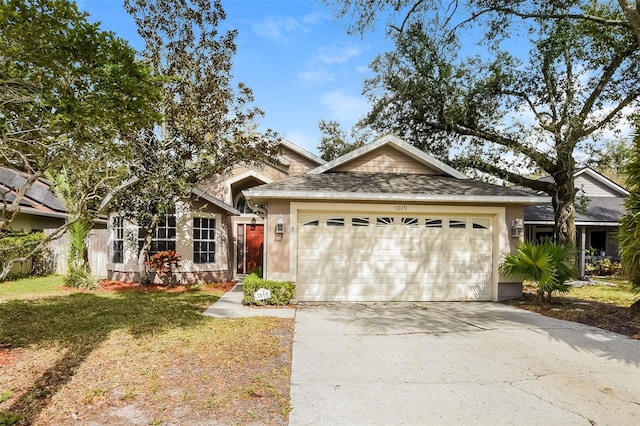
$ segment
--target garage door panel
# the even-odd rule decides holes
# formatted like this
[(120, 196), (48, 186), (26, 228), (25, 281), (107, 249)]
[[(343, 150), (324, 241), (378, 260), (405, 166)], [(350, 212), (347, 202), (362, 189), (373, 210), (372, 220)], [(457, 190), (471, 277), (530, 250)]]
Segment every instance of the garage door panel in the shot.
[[(376, 214), (361, 214), (355, 222), (366, 223), (363, 218), (369, 218), (369, 226), (351, 226), (353, 215), (345, 213), (307, 215), (318, 220), (318, 226), (304, 226), (301, 220), (298, 235), (298, 262), (297, 289), (299, 301), (320, 301), (449, 300), (490, 300), (493, 263), (493, 237), (490, 217), (478, 220), (456, 215), (455, 221), (466, 224), (464, 229), (446, 229), (447, 218), (440, 216), (442, 227), (436, 228), (426, 227), (425, 223), (435, 223), (426, 220), (436, 215), (415, 215), (415, 220), (404, 219), (402, 215)], [(343, 226), (327, 226), (328, 219), (343, 218)], [(490, 229), (474, 229), (470, 224), (477, 223)], [(377, 227), (376, 217), (383, 217), (385, 223)]]

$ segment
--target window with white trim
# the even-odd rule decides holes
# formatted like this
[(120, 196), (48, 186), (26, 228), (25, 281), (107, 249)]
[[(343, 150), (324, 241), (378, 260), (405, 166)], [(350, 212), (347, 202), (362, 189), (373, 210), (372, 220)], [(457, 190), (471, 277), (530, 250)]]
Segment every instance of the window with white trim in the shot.
[(465, 229), (466, 227), (466, 219), (462, 218), (450, 218), (449, 221), (449, 229)]
[(300, 223), (304, 226), (319, 226), (320, 223), (319, 216), (315, 215), (301, 215), (300, 219)]
[(216, 229), (216, 219), (212, 218), (193, 218), (193, 255), (194, 263), (215, 263), (215, 259), (216, 245), (215, 241)]
[(425, 227), (428, 228), (442, 228), (443, 220), (440, 218), (431, 218), (427, 217), (426, 219), (425, 217)]
[(376, 223), (378, 227), (393, 226), (394, 224), (395, 218), (393, 217), (377, 217), (376, 219)]
[(124, 263), (124, 220), (122, 216), (116, 216), (112, 218), (112, 233), (113, 237), (112, 244), (112, 263)]
[(331, 217), (326, 220), (326, 225), (329, 227), (344, 227), (345, 223), (345, 218), (343, 217)]
[(486, 230), (490, 229), (490, 219), (488, 218), (473, 218), (472, 221), (472, 228), (475, 229)]
[[(176, 221), (174, 215), (162, 217), (156, 227), (149, 250), (149, 256), (151, 256), (159, 251), (176, 250)], [(143, 228), (139, 228), (138, 237), (138, 250), (141, 250), (145, 239), (145, 231)]]
[(419, 222), (417, 217), (402, 217), (401, 220), (401, 224), (405, 226), (414, 227), (418, 227)]
[(351, 218), (351, 226), (354, 227), (368, 227), (370, 224), (370, 218), (368, 217), (357, 217), (355, 216)]

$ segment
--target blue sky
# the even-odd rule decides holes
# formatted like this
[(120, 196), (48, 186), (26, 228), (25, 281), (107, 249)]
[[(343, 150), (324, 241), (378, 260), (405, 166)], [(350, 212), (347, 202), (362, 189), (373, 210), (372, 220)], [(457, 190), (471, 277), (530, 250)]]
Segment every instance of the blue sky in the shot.
[[(238, 29), (237, 52), (233, 60), (233, 73), (235, 80), (243, 82), (254, 90), (255, 104), (265, 111), (265, 117), (259, 122), (261, 129), (271, 128), (290, 141), (316, 154), (320, 136), (317, 123), (322, 119), (339, 121), (347, 132), (367, 110), (367, 101), (361, 94), (364, 78), (371, 75), (368, 66), (377, 54), (386, 51), (390, 46), (381, 33), (368, 33), (364, 40), (357, 36), (346, 36), (345, 22), (335, 22), (330, 9), (314, 0), (223, 0), (222, 4), (227, 14), (226, 27)], [(103, 29), (112, 31), (138, 49), (142, 48), (133, 20), (123, 9), (121, 0), (77, 0), (79, 8), (89, 13), (91, 22), (100, 21)]]

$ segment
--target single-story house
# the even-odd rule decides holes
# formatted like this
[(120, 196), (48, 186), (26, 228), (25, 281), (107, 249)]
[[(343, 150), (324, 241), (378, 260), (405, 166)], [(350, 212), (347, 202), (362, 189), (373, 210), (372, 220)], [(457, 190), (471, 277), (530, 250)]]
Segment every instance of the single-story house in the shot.
[[(500, 275), (499, 266), (504, 254), (514, 252), (516, 243), (524, 239), (524, 206), (547, 202), (548, 198), (506, 187), (473, 180), (394, 136), (386, 136), (328, 163), (284, 140), (281, 158), (258, 170), (240, 166), (227, 178), (213, 178), (199, 186), (191, 198), (178, 203), (175, 216), (168, 218), (157, 231), (154, 250), (175, 249), (185, 258), (180, 273), (182, 281), (193, 282), (240, 277), (259, 266), (267, 279), (293, 281), (296, 285), (296, 298), (300, 301), (384, 301), (499, 300), (521, 296), (521, 284)], [(138, 243), (138, 228), (111, 212), (112, 258), (109, 266), (111, 278), (136, 280)]]
[(299, 301), (398, 301), (499, 300), (521, 295), (521, 284), (500, 276), (499, 265), (503, 256), (514, 251), (516, 243), (523, 238), (524, 205), (543, 202), (549, 199), (510, 188), (473, 180), (394, 136), (386, 136), (297, 177), (244, 190), (249, 206), (262, 206), (266, 218), (264, 275), (268, 278), (296, 282), (296, 296)]
[[(575, 221), (577, 238), (576, 247), (580, 250), (579, 275), (583, 276), (585, 272), (585, 255), (619, 260), (618, 238), (617, 233), (621, 219), (624, 214), (624, 199), (630, 194), (627, 190), (615, 182), (590, 168), (586, 167), (579, 170), (574, 175), (576, 194), (576, 217)], [(524, 218), (527, 240), (532, 241), (539, 241), (544, 238), (553, 237), (554, 215), (552, 206), (550, 202), (525, 207)]]

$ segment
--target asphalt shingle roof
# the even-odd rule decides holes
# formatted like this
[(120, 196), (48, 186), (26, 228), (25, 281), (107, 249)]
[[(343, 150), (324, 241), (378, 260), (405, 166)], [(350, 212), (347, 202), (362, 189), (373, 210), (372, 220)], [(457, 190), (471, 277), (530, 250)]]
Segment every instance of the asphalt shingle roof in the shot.
[[(587, 200), (586, 211), (581, 211), (580, 206), (576, 202), (576, 222), (618, 222), (624, 214), (624, 199), (615, 197), (591, 197)], [(543, 204), (533, 205), (525, 207), (524, 217), (525, 221), (553, 221), (554, 217), (552, 205), (548, 202)]]
[(252, 189), (257, 194), (264, 191), (341, 193), (404, 194), (418, 194), (459, 196), (480, 196), (531, 197), (533, 193), (469, 179), (459, 179), (449, 176), (388, 173), (340, 172), (311, 175), (301, 175), (280, 181), (259, 186)]

